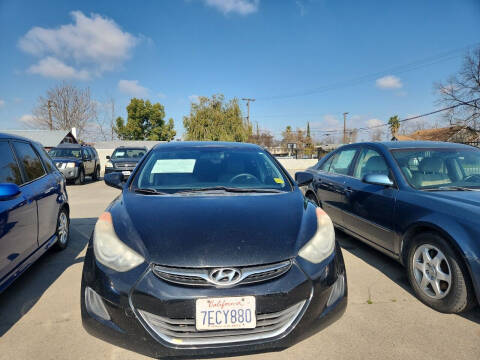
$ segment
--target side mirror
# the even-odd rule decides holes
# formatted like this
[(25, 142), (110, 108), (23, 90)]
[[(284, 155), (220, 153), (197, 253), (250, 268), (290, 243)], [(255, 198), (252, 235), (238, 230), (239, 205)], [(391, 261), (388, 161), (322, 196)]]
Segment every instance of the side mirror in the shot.
[(394, 185), (393, 183), (387, 175), (381, 174), (368, 174), (363, 177), (362, 181), (369, 184), (379, 185), (381, 186), (390, 187)]
[(15, 197), (19, 194), (21, 193), (21, 191), (18, 185), (11, 183), (1, 183), (0, 186), (0, 201), (10, 200), (11, 199)]
[(125, 183), (124, 177), (122, 173), (118, 172), (114, 172), (116, 173), (105, 174), (104, 176), (104, 180), (106, 184), (107, 185), (115, 188), (122, 189)]
[(110, 155), (105, 156), (107, 157), (107, 160), (110, 160)]
[(298, 186), (305, 186), (311, 183), (313, 180), (314, 179), (313, 174), (312, 174), (308, 172), (296, 172), (295, 175), (295, 181), (297, 182)]

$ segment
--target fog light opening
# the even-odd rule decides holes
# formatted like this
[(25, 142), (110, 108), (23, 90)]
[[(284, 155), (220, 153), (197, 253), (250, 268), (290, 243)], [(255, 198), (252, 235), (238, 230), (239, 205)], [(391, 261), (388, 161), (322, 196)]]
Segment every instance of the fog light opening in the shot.
[(109, 320), (111, 319), (106, 308), (104, 303), (101, 297), (94, 290), (89, 287), (85, 287), (85, 303), (87, 311), (92, 314), (104, 320)]
[(331, 306), (333, 304), (344, 295), (345, 287), (345, 279), (343, 274), (339, 275), (335, 283), (333, 284), (329, 298), (327, 302), (327, 307)]

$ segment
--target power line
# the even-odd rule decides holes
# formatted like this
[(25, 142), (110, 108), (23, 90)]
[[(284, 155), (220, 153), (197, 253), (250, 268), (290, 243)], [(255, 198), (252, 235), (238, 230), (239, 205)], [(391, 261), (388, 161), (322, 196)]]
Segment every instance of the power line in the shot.
[(264, 100), (262, 101), (284, 99), (322, 93), (340, 88), (359, 84), (368, 81), (374, 80), (380, 76), (384, 76), (390, 74), (399, 74), (429, 66), (445, 61), (458, 57), (460, 52), (464, 52), (474, 46), (480, 45), (476, 43), (467, 46), (447, 51), (412, 62), (394, 67), (378, 72), (365, 75), (355, 78), (312, 89), (295, 93), (265, 97), (259, 97), (258, 100)]
[[(480, 101), (480, 98), (476, 98), (471, 100), (447, 107), (419, 115), (414, 116), (399, 120), (400, 123), (418, 119), (438, 113), (453, 109), (462, 106), (478, 101)], [(357, 131), (369, 131), (373, 129), (388, 126), (388, 123), (384, 123), (378, 125), (356, 128)], [(319, 130), (312, 130), (311, 128), (311, 132), (320, 132), (326, 134), (338, 134), (343, 132), (343, 129), (323, 130), (317, 129)]]

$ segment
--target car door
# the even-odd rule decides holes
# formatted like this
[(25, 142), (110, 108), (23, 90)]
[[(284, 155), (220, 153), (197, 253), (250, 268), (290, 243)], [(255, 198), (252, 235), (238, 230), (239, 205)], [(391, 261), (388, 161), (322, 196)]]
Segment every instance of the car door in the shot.
[(322, 208), (328, 213), (335, 225), (343, 225), (343, 211), (345, 198), (344, 187), (347, 175), (348, 175), (357, 151), (355, 147), (342, 149), (333, 154), (318, 170), (318, 175), (312, 185)]
[(82, 148), (82, 155), (85, 172), (85, 175), (89, 175), (93, 173), (93, 166), (94, 160), (92, 157), (92, 155), (88, 149), (89, 148)]
[(38, 213), (38, 244), (40, 246), (54, 235), (56, 231), (58, 213), (59, 209), (59, 204), (57, 200), (58, 194), (58, 184), (55, 177), (46, 171), (38, 153), (29, 142), (12, 141), (13, 146), (22, 171), (23, 171), (26, 182), (24, 185), (25, 191), (31, 198), (36, 200)]
[(7, 200), (0, 201), (0, 283), (2, 283), (5, 277), (33, 252), (37, 249), (38, 245), (37, 238), (37, 203), (28, 185), (22, 175), (19, 164), (14, 154), (11, 144), (7, 141), (0, 141), (0, 183), (13, 183), (20, 186), (21, 192), (18, 196)]
[(366, 239), (390, 251), (394, 251), (394, 220), (395, 204), (398, 191), (396, 187), (388, 187), (366, 183), (362, 181), (364, 176), (370, 174), (386, 174), (394, 182), (393, 174), (384, 157), (380, 152), (371, 147), (363, 147), (360, 152), (357, 159), (352, 176), (347, 179), (345, 183), (346, 197), (344, 217), (344, 227)]

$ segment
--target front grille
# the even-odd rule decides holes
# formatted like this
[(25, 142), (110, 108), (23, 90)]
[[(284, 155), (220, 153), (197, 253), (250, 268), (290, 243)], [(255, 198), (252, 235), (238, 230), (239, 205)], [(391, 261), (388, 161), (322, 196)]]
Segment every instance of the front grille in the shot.
[(118, 168), (134, 168), (136, 165), (136, 163), (115, 163), (115, 167)]
[(241, 267), (237, 268), (240, 272), (240, 278), (233, 284), (228, 284), (222, 285), (212, 279), (210, 275), (215, 268), (181, 268), (161, 266), (157, 265), (153, 267), (153, 272), (163, 280), (183, 285), (196, 286), (222, 286), (220, 287), (231, 286), (241, 284), (247, 284), (265, 281), (281, 276), (289, 270), (292, 264), (290, 260), (289, 260), (278, 263), (258, 266)]
[(282, 311), (271, 313), (261, 313), (256, 315), (256, 327), (253, 329), (239, 329), (225, 330), (203, 331), (196, 331), (195, 319), (175, 319), (152, 314), (143, 310), (138, 310), (138, 312), (150, 330), (151, 330), (163, 340), (171, 344), (178, 346), (206, 345), (215, 344), (241, 342), (245, 342), (272, 338), (282, 334), (287, 331), (297, 318), (304, 307), (306, 301), (302, 301)]

